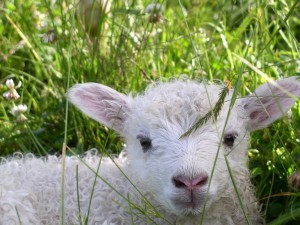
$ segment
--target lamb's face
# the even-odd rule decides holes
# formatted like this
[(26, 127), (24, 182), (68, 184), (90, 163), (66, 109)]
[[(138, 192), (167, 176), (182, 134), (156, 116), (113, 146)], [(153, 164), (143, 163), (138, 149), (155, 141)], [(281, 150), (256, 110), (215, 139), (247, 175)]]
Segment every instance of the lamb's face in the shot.
[[(127, 143), (128, 161), (131, 171), (133, 182), (139, 179), (143, 183), (142, 192), (150, 192), (155, 199), (166, 211), (171, 212), (180, 217), (196, 215), (202, 211), (204, 203), (207, 209), (221, 198), (226, 198), (229, 188), (232, 193), (232, 183), (228, 170), (226, 159), (234, 178), (242, 178), (249, 180), (246, 164), (246, 158), (247, 141), (249, 134), (247, 130), (256, 130), (267, 126), (280, 117), (291, 108), (295, 101), (295, 96), (300, 96), (300, 84), (297, 77), (292, 77), (264, 84), (257, 88), (254, 94), (238, 100), (230, 112), (228, 110), (232, 94), (228, 95), (217, 121), (209, 120), (189, 136), (181, 137), (196, 121), (210, 111), (218, 100), (221, 86), (200, 84), (195, 82), (172, 82), (159, 85), (155, 88), (149, 88), (143, 96), (139, 96), (133, 99), (106, 86), (93, 83), (76, 85), (69, 90), (68, 95), (69, 100), (87, 115), (105, 125), (112, 128), (125, 138)], [(236, 182), (238, 189), (242, 188), (240, 182)]]
[(157, 202), (167, 210), (172, 212), (179, 216), (186, 215), (195, 215), (201, 212), (205, 203), (207, 208), (218, 200), (219, 192), (224, 192), (231, 181), (224, 157), (224, 153), (228, 155), (230, 166), (235, 167), (237, 157), (239, 162), (246, 163), (247, 133), (244, 127), (244, 120), (237, 105), (232, 111), (222, 136), (228, 109), (229, 102), (226, 102), (217, 123), (210, 120), (195, 132), (186, 137), (181, 137), (194, 123), (196, 119), (203, 117), (210, 109), (207, 92), (213, 106), (218, 99), (221, 91), (221, 86), (208, 86), (208, 93), (203, 86), (190, 84), (172, 83), (163, 87), (163, 89), (157, 88), (147, 92), (145, 96), (138, 97), (133, 101), (131, 112), (124, 126), (128, 155), (134, 176), (138, 176), (145, 185), (145, 189), (153, 194)]

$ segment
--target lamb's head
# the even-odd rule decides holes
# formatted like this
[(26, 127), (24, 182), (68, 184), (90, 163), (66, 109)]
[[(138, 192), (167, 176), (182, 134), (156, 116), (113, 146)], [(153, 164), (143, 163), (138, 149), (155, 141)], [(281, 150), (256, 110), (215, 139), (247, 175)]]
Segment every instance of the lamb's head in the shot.
[(300, 95), (300, 86), (295, 77), (286, 79), (262, 85), (250, 96), (236, 99), (235, 104), (231, 108), (232, 90), (228, 93), (223, 106), (216, 120), (212, 117), (189, 135), (182, 136), (198, 119), (203, 117), (213, 109), (219, 99), (219, 94), (224, 87), (220, 85), (182, 81), (176, 81), (150, 86), (144, 94), (135, 97), (127, 96), (103, 85), (92, 83), (79, 84), (70, 89), (68, 96), (70, 101), (90, 117), (115, 130), (124, 137), (127, 145), (128, 162), (131, 169), (132, 176), (144, 183), (144, 191), (151, 193), (159, 204), (166, 210), (180, 216), (187, 215), (198, 215), (201, 211), (206, 198), (207, 208), (219, 199), (227, 190), (232, 185), (225, 158), (226, 156), (234, 176), (242, 170), (246, 171), (248, 137), (250, 131), (265, 127), (280, 117), (289, 110), (295, 101), (294, 97)]

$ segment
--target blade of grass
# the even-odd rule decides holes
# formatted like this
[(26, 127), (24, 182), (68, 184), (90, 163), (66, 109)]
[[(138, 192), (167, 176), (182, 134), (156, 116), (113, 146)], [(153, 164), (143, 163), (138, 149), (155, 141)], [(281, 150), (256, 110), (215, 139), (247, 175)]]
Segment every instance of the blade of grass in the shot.
[[(65, 225), (65, 214), (64, 210), (65, 204), (65, 197), (64, 193), (65, 189), (65, 166), (66, 150), (67, 144), (66, 146), (67, 141), (68, 121), (68, 120), (69, 103), (67, 99), (65, 109), (65, 123), (64, 140), (62, 150), (62, 169), (61, 188), (61, 225)], [(66, 89), (68, 90), (70, 85), (70, 79), (71, 69), (72, 63), (71, 65), (71, 60), (73, 45), (73, 32), (71, 32), (70, 37), (70, 43), (68, 51), (69, 51), (67, 63), (68, 67), (67, 81), (67, 85)], [(74, 28), (75, 8), (75, 0), (73, 2), (73, 3), (71, 27)]]
[(34, 47), (33, 47), (28, 39), (19, 28), (7, 14), (5, 16), (6, 18), (9, 22), (14, 28), (20, 36), (25, 42), (27, 46), (31, 51), (39, 63), (43, 62), (42, 61), (40, 57), (35, 50)]
[(275, 32), (274, 32), (270, 38), (270, 39), (265, 45), (259, 52), (258, 55), (261, 55), (263, 51), (267, 48), (274, 39), (277, 34), (281, 29), (282, 29), (283, 25), (284, 27), (287, 21), (290, 17), (294, 11), (296, 7), (299, 3), (299, 0), (295, 1), (285, 18), (282, 22), (285, 22), (280, 24), (279, 25), (279, 26)]
[(300, 208), (296, 208), (298, 209), (292, 210), (291, 211), (280, 216), (276, 219), (266, 225), (277, 225), (288, 224), (289, 221), (299, 221), (300, 213)]
[[(133, 208), (138, 209), (139, 209), (139, 206), (132, 202), (125, 196), (114, 187), (104, 178), (98, 174), (97, 175), (97, 171), (96, 171), (85, 162), (78, 156), (76, 154), (74, 151), (66, 146), (66, 147), (71, 154), (77, 157), (78, 160), (91, 171), (94, 173), (97, 178), (98, 178), (107, 185), (117, 194), (130, 204), (131, 204)], [(131, 184), (146, 202), (150, 204), (148, 205), (151, 206), (154, 212), (158, 213), (154, 216), (160, 216), (160, 213), (156, 210), (154, 206), (151, 205), (147, 199), (137, 188), (126, 175), (117, 165), (114, 161), (113, 161), (120, 171), (124, 176)], [(164, 221), (170, 224), (171, 225), (171, 223), (167, 221), (162, 217), (159, 218), (164, 219)], [(153, 224), (158, 224), (153, 220), (152, 220)]]
[(212, 119), (216, 120), (224, 104), (226, 96), (230, 93), (229, 92), (230, 88), (228, 84), (227, 86), (223, 88), (219, 95), (219, 99), (213, 109), (208, 112), (205, 116), (201, 118), (186, 132), (178, 139), (189, 136), (192, 132), (193, 132), (206, 123), (209, 119), (214, 118)]
[(80, 225), (82, 225), (82, 219), (81, 212), (80, 199), (79, 186), (79, 182), (78, 169), (78, 165), (76, 165), (76, 189), (77, 197), (78, 213), (79, 221)]
[(22, 224), (18, 210), (16, 206), (15, 207), (16, 212), (18, 219), (19, 225), (23, 225)]

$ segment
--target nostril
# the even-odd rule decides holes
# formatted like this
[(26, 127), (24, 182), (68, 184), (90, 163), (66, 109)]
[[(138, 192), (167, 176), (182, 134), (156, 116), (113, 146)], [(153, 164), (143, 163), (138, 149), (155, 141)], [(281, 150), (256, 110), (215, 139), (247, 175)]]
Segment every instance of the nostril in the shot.
[(199, 188), (203, 186), (207, 183), (208, 179), (208, 175), (204, 174), (201, 174), (194, 177), (195, 178), (190, 178), (183, 175), (178, 175), (173, 177), (172, 180), (173, 183), (176, 188), (186, 188), (190, 190), (197, 188)]
[(208, 180), (208, 176), (203, 174), (199, 175), (195, 178), (192, 180), (192, 186), (202, 186), (206, 184)]
[(186, 186), (185, 182), (184, 181), (182, 176), (175, 176), (177, 177), (173, 177), (172, 182), (173, 180), (173, 184), (174, 184), (176, 188), (185, 188)]

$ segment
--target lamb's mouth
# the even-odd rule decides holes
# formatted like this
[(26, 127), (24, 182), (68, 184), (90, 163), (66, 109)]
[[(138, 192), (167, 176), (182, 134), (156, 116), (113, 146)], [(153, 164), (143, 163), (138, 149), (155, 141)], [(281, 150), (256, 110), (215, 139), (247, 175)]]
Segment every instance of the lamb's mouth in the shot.
[(180, 212), (182, 214), (185, 216), (190, 216), (197, 215), (202, 212), (201, 211), (202, 207), (198, 205), (186, 203), (186, 204), (177, 205), (176, 207)]
[(202, 211), (202, 207), (204, 200), (204, 199), (201, 195), (194, 198), (188, 199), (182, 199), (178, 198), (172, 199), (172, 202), (176, 209), (186, 216), (194, 215), (198, 215)]

